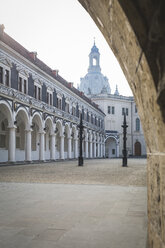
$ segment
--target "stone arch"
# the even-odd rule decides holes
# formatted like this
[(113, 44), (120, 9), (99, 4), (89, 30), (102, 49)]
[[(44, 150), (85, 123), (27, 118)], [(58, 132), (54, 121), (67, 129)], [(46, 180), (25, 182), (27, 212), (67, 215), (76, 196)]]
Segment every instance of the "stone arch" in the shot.
[[(162, 182), (165, 180), (165, 175), (161, 172), (164, 165), (165, 130), (165, 89), (164, 85), (165, 71), (165, 35), (164, 31), (165, 21), (164, 17), (165, 7), (165, 3), (163, 0), (155, 1), (124, 1), (120, 0), (110, 1), (80, 0), (79, 1), (91, 16), (98, 27), (103, 34), (106, 40), (113, 51), (125, 75), (134, 95), (144, 133), (147, 148), (148, 162), (148, 191), (148, 214), (149, 212), (148, 221), (149, 221), (148, 228), (149, 232), (148, 236), (149, 246), (154, 248), (163, 246), (163, 239), (161, 234), (165, 232), (165, 228), (161, 223), (165, 223), (165, 218), (163, 214), (165, 210), (162, 200), (156, 203), (152, 200), (160, 197), (159, 192), (163, 192), (162, 195), (165, 195), (162, 183), (158, 186), (153, 179), (160, 175), (159, 181)], [(153, 215), (158, 209), (161, 209), (158, 216)], [(151, 190), (154, 186), (159, 188), (157, 192)], [(155, 167), (156, 160), (158, 164), (156, 170)], [(154, 173), (151, 178), (150, 171)]]
[(15, 124), (17, 128), (16, 129), (16, 161), (24, 161), (26, 156), (26, 131), (29, 130), (30, 130), (30, 124), (29, 117), (27, 111), (24, 107), (19, 107), (16, 112), (15, 117), (16, 124)]
[(31, 124), (32, 130), (31, 145), (32, 149), (32, 160), (39, 160), (41, 156), (41, 134), (43, 131), (43, 123), (40, 113), (36, 112), (35, 112), (32, 117), (32, 121), (31, 119), (32, 125)]
[(62, 158), (63, 160), (62, 151), (62, 147), (63, 131), (63, 127), (62, 122), (61, 120), (57, 120), (56, 125), (56, 131), (55, 129), (56, 137), (55, 147), (56, 151), (56, 159), (60, 159)]
[[(6, 101), (2, 100), (1, 102), (0, 100), (0, 112), (7, 117), (9, 127), (10, 125), (11, 127), (14, 123), (14, 121), (12, 111), (10, 106)], [(1, 117), (0, 119), (2, 119)]]
[(116, 137), (112, 136), (108, 136), (107, 138), (106, 136), (105, 143), (105, 157), (110, 158), (117, 157), (119, 156), (118, 143), (118, 139), (117, 141)]
[(48, 160), (52, 157), (50, 156), (51, 150), (51, 136), (54, 132), (53, 131), (53, 122), (51, 117), (49, 116), (48, 116), (45, 121), (44, 124), (44, 132), (45, 130), (44, 137), (45, 137), (44, 141), (45, 141), (44, 145), (45, 155), (45, 159)]
[(24, 107), (20, 107), (20, 109), (19, 107), (15, 115), (15, 119), (17, 119), (18, 115), (23, 123), (24, 122), (25, 127), (26, 129), (30, 128), (30, 126), (29, 117), (27, 111)]
[[(15, 155), (11, 160), (10, 152), (13, 148), (15, 152), (15, 145), (11, 144), (10, 139), (10, 131), (14, 126), (14, 120), (11, 108), (9, 104), (5, 101), (4, 100), (0, 101), (0, 149), (0, 154), (1, 162), (5, 162), (9, 160), (8, 159), (12, 161), (15, 161)], [(15, 128), (13, 130), (15, 133)], [(15, 139), (14, 142), (15, 144)]]

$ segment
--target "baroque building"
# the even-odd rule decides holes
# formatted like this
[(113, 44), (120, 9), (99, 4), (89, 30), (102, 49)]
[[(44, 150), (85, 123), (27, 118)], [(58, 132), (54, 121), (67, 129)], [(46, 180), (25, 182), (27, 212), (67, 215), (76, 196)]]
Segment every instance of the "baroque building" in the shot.
[(103, 76), (101, 72), (100, 63), (100, 55), (99, 50), (96, 46), (94, 41), (94, 44), (89, 55), (89, 65), (88, 72), (85, 77), (80, 79), (80, 84), (79, 89), (84, 92), (86, 96), (92, 99), (92, 101), (99, 105), (100, 109), (105, 113), (105, 130), (106, 134), (105, 143), (105, 157), (118, 157), (122, 156), (123, 142), (123, 132), (122, 128), (124, 112), (126, 113), (126, 117), (128, 126), (127, 133), (127, 148), (129, 156), (146, 156), (146, 147), (142, 128), (134, 99), (131, 95), (130, 97), (120, 95), (116, 84), (116, 89), (114, 94), (111, 94), (111, 89), (107, 77)]
[(73, 83), (68, 82), (59, 75), (58, 70), (53, 70), (46, 65), (42, 61), (38, 59), (36, 52), (30, 52), (4, 32), (4, 26), (0, 24), (0, 162), (35, 161), (78, 158), (79, 154), (79, 129), (80, 115), (82, 114), (84, 128), (83, 153), (85, 158), (103, 157), (105, 152), (104, 147), (104, 114), (102, 110), (82, 93), (73, 87)]

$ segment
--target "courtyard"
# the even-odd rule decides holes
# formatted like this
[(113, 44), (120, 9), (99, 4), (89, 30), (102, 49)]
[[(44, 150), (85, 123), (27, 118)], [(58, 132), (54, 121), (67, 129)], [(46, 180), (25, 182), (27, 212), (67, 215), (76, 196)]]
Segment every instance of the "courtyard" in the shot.
[(122, 159), (98, 159), (96, 160), (84, 160), (84, 167), (77, 167), (77, 161), (70, 161), (35, 164), (3, 166), (0, 169), (0, 247), (7, 248), (34, 248), (49, 248), (53, 247), (58, 248), (101, 248), (140, 248), (145, 247), (147, 235), (147, 218), (146, 203), (147, 199), (146, 180), (146, 159), (129, 159), (127, 168), (121, 167)]

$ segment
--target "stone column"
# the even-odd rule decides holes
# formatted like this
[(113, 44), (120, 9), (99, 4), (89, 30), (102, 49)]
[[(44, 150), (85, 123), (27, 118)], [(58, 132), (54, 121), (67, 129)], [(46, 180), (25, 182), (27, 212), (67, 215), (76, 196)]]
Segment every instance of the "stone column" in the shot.
[(61, 140), (60, 145), (60, 158), (63, 159), (64, 159), (64, 135), (60, 136)]
[(100, 150), (99, 141), (97, 144), (97, 156), (99, 159), (100, 155)]
[(11, 162), (15, 162), (15, 156), (16, 142), (15, 131), (16, 127), (14, 126), (12, 127), (8, 127), (9, 131), (9, 142), (8, 157), (8, 161)]
[(45, 159), (44, 143), (45, 139), (45, 132), (40, 132), (40, 140), (39, 155), (39, 160), (44, 161)]
[(51, 134), (51, 143), (50, 154), (50, 158), (51, 160), (55, 160), (55, 134)]
[(77, 158), (78, 158), (78, 139), (76, 137), (74, 140), (74, 157)]
[(116, 157), (119, 157), (119, 142), (117, 142), (116, 149)]
[(31, 161), (32, 160), (31, 157), (31, 149), (32, 151), (31, 142), (31, 134), (32, 130), (30, 128), (29, 130), (25, 130), (26, 132), (26, 139), (25, 154), (25, 160), (27, 161)]
[(88, 158), (88, 139), (86, 139), (85, 142), (85, 157)]
[(93, 156), (93, 155), (92, 152), (93, 154), (92, 147), (92, 141), (90, 141), (90, 158), (94, 157)]
[(71, 159), (71, 138), (69, 136), (68, 141), (68, 158)]
[(94, 142), (94, 158), (96, 158), (96, 139)]

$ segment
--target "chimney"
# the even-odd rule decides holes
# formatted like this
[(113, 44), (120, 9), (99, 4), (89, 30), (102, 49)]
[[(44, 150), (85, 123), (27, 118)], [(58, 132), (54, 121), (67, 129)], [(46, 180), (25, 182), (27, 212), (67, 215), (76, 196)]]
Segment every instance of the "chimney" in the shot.
[(4, 24), (1, 24), (0, 27), (0, 38), (3, 36), (5, 27)]
[(83, 96), (84, 94), (84, 92), (80, 91), (80, 95)]
[(59, 76), (58, 75), (59, 70), (55, 69), (57, 70), (52, 70), (52, 72), (55, 76)]
[(73, 82), (70, 82), (68, 83), (70, 88), (73, 88)]
[(30, 52), (29, 54), (31, 58), (35, 61), (37, 57), (37, 52)]

